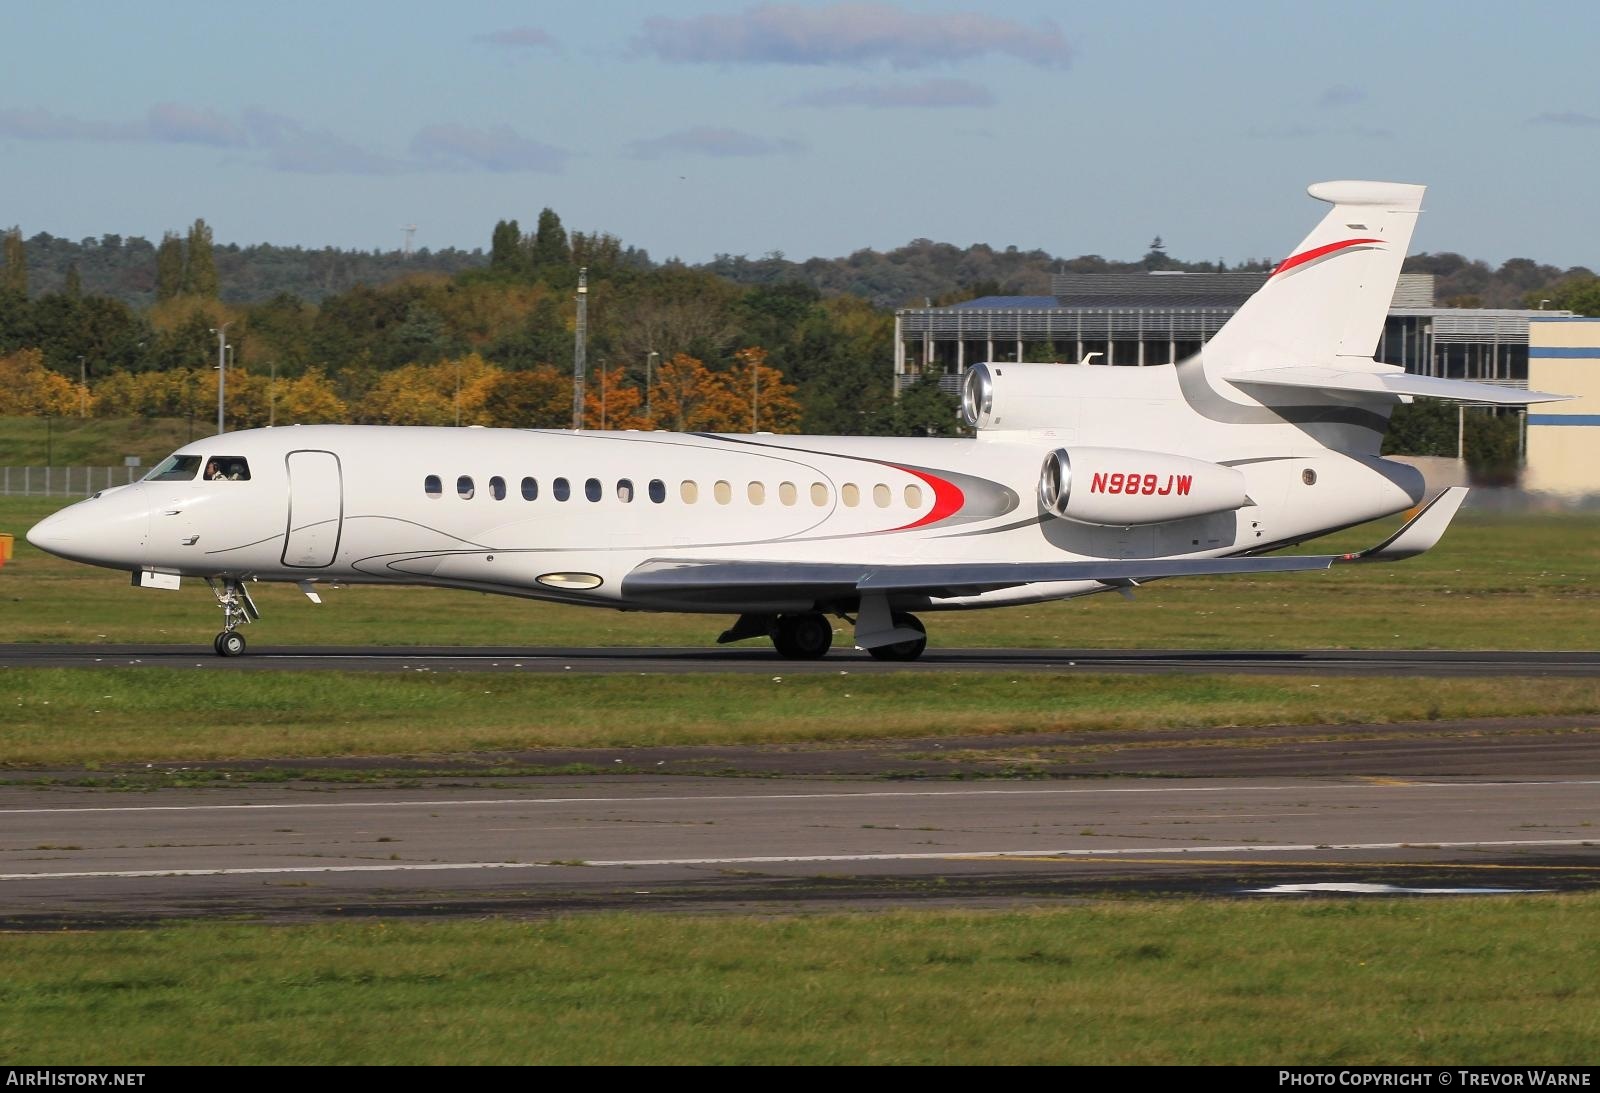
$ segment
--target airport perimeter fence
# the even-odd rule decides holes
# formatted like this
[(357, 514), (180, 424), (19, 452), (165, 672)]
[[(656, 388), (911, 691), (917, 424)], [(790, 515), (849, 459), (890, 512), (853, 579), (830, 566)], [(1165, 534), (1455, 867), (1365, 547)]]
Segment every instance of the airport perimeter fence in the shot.
[(145, 467), (114, 466), (94, 467), (12, 467), (0, 467), (0, 495), (32, 496), (87, 497), (99, 490), (135, 482), (150, 470)]

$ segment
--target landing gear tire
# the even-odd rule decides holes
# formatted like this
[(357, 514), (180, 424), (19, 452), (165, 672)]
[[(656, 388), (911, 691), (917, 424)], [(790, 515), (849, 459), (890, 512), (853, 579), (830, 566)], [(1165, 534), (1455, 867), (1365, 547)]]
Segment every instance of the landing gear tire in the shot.
[(245, 637), (236, 631), (226, 631), (217, 635), (214, 640), (213, 645), (216, 654), (223, 657), (236, 657), (242, 655), (248, 646)]
[(910, 628), (923, 635), (916, 639), (872, 648), (867, 651), (873, 658), (885, 661), (913, 661), (920, 657), (924, 651), (927, 643), (925, 627), (916, 616), (907, 613), (895, 612), (891, 617), (893, 625), (898, 628)]
[(775, 648), (780, 655), (789, 659), (810, 660), (822, 658), (830, 649), (833, 637), (832, 627), (826, 616), (813, 612), (803, 614), (779, 616), (772, 638)]

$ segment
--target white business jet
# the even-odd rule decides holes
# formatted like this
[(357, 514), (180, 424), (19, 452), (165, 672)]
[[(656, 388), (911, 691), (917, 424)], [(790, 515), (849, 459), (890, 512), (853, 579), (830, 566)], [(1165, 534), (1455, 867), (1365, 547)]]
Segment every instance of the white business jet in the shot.
[(854, 644), (881, 659), (910, 660), (923, 653), (927, 633), (914, 612), (1010, 606), (1130, 588), (1148, 580), (1189, 575), (1281, 572), (1416, 555), (1436, 543), (1467, 492), (1448, 488), (1386, 542), (1358, 555), (1262, 556), (1266, 552), (1421, 504), (1422, 475), (1378, 454), (1391, 409), (1418, 396), (1503, 406), (1562, 397), (1414, 375), (1372, 359), (1425, 189), (1416, 185), (1341, 180), (1309, 187), (1333, 209), (1199, 353), (1174, 367), (985, 363), (968, 370), (961, 406), (972, 440), (346, 426), (283, 427), (230, 433), (185, 445), (138, 483), (104, 491), (37, 524), (28, 541), (61, 557), (129, 572), (140, 588), (175, 589), (183, 577), (206, 579), (224, 610), (216, 653), (235, 657), (246, 650), (240, 626), (259, 617), (246, 587), (252, 580), (293, 582), (318, 603), (318, 585), (356, 583), (429, 585), (628, 610), (736, 615), (720, 642), (767, 636), (784, 657), (817, 658), (831, 647), (834, 615), (854, 625)]

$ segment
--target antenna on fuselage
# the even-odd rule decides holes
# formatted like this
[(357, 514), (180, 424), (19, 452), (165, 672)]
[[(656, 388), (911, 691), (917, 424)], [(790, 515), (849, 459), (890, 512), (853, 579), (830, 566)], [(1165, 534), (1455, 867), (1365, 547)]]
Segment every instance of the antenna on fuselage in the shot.
[(587, 290), (586, 267), (580, 268), (576, 300), (576, 320), (574, 359), (573, 430), (579, 430), (583, 428), (584, 388), (586, 365), (586, 318)]

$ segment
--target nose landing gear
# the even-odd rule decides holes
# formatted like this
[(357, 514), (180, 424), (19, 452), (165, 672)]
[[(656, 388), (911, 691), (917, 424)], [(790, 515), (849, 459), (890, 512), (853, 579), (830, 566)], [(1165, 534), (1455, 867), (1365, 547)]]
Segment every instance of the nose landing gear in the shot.
[(244, 635), (236, 631), (239, 626), (259, 619), (260, 615), (243, 582), (235, 578), (224, 578), (219, 581), (207, 577), (207, 582), (223, 611), (224, 617), (224, 630), (213, 639), (213, 648), (217, 655), (225, 657), (237, 657), (245, 652), (247, 645)]

